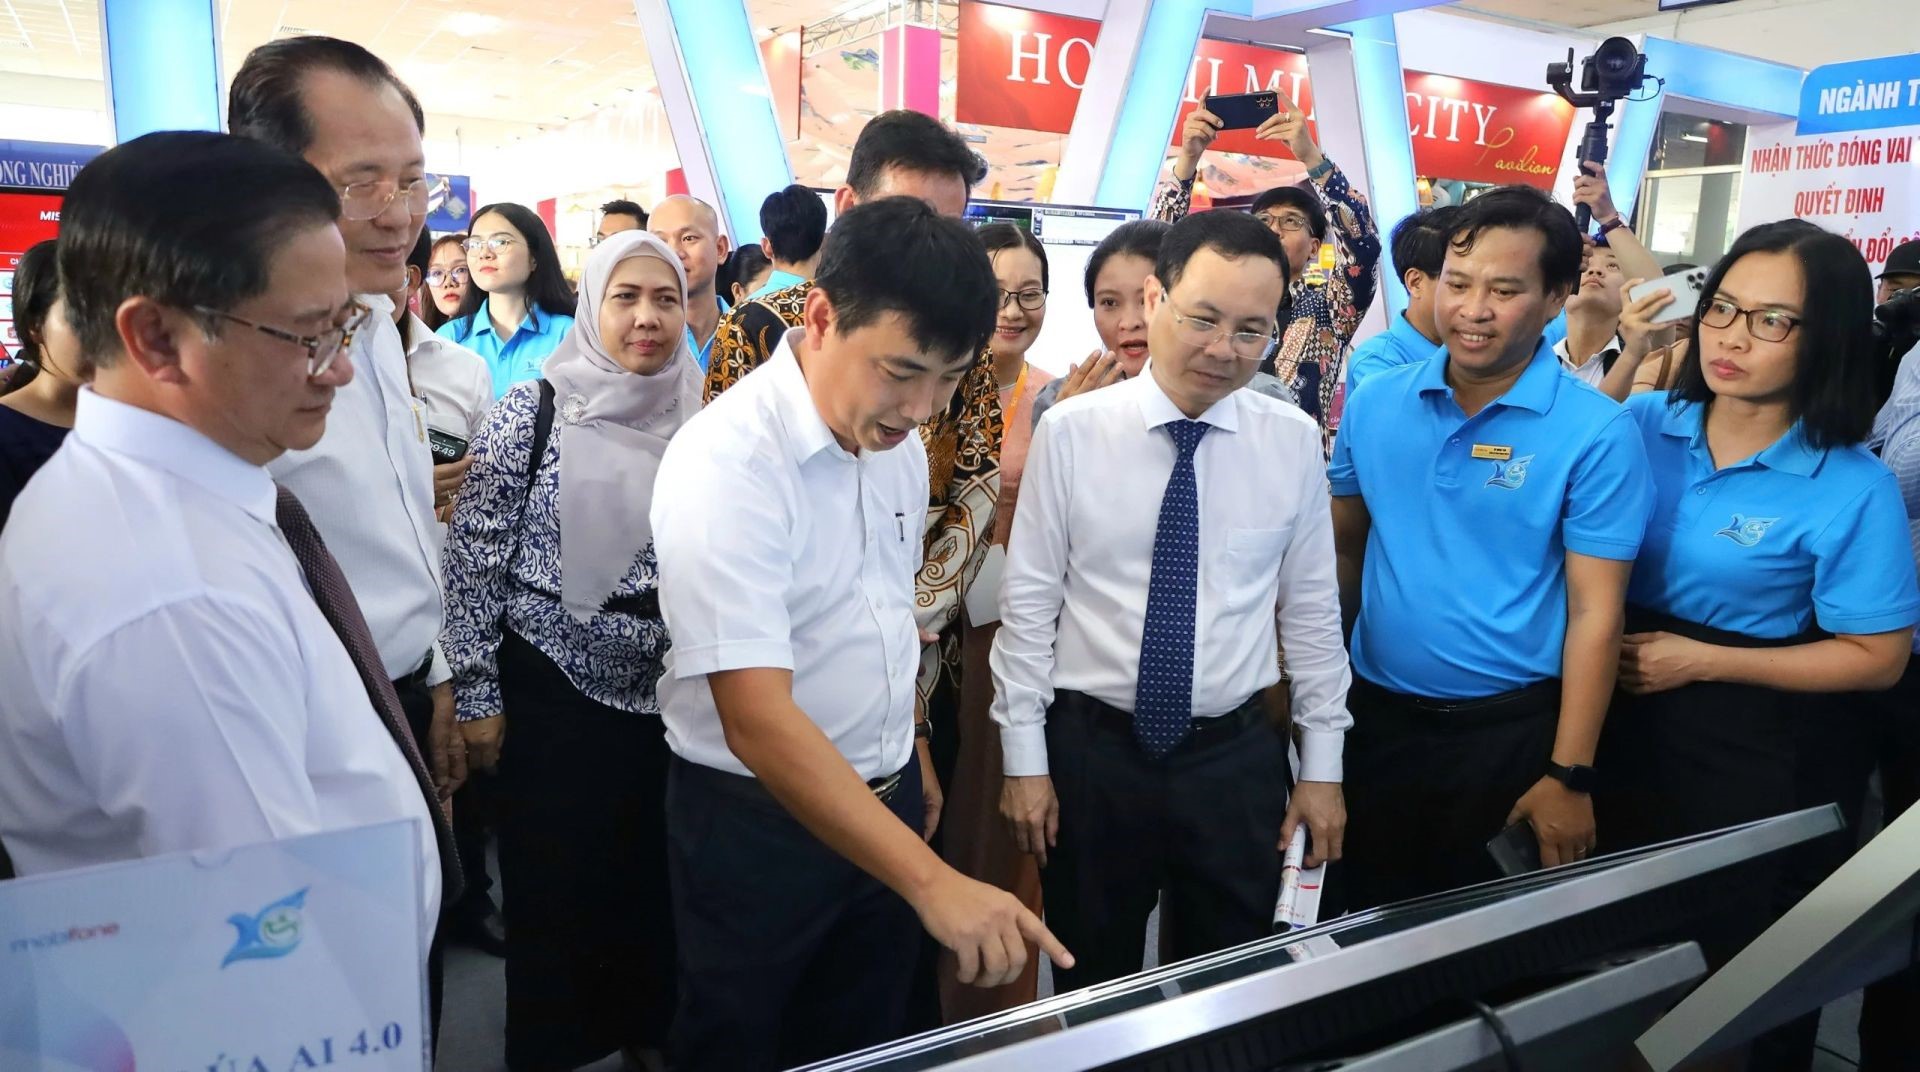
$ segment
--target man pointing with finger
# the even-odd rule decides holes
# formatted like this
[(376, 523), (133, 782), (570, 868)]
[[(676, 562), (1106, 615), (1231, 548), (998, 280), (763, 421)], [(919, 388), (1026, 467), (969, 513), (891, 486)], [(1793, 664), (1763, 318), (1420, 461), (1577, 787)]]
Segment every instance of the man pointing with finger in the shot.
[(671, 1050), (678, 1069), (747, 1072), (786, 1068), (892, 1040), (904, 1031), (910, 978), (920, 952), (915, 920), (957, 957), (959, 981), (997, 987), (1021, 975), (1031, 941), (1064, 967), (1074, 961), (1014, 895), (959, 874), (927, 847), (936, 795), (922, 791), (932, 770), (923, 726), (915, 726), (915, 681), (922, 639), (913, 614), (930, 477), (917, 426), (944, 410), (993, 328), (997, 284), (984, 249), (968, 227), (914, 198), (888, 197), (848, 210), (830, 232), (800, 325), (782, 334), (774, 355), (682, 427), (659, 464), (651, 523), (661, 573), (661, 608), (674, 643), (659, 694), (673, 759), (667, 787), (668, 840), (681, 995)]
[[(1311, 834), (1311, 864), (1341, 856), (1345, 816), (1340, 780), (1349, 675), (1341, 638), (1330, 509), (1316, 428), (1295, 406), (1244, 388), (1278, 340), (1275, 310), (1288, 285), (1285, 255), (1276, 236), (1240, 212), (1215, 211), (1189, 217), (1167, 233), (1146, 292), (1150, 357), (1140, 377), (1061, 401), (1039, 422), (1008, 552), (998, 634), (991, 657), (1004, 757), (1003, 811), (1018, 844), (1040, 862), (1049, 925), (1080, 955), (1080, 965), (1054, 973), (1060, 991), (1088, 986), (1140, 970), (1147, 917), (1159, 901), (1174, 958), (1182, 960), (1270, 934), (1281, 875), (1281, 848), (1304, 821)], [(1269, 720), (1260, 695), (1279, 680), (1275, 640), (1286, 642), (1301, 760), (1300, 780), (1291, 790), (1286, 738)]]

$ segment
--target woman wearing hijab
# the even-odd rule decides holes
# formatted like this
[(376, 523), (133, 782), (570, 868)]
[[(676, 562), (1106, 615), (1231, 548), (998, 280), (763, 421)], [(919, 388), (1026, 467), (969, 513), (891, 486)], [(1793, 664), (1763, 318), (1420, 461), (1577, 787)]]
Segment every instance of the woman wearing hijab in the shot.
[(654, 692), (669, 641), (658, 608), (658, 575), (648, 516), (655, 473), (670, 436), (700, 407), (701, 373), (685, 342), (686, 280), (676, 254), (649, 233), (618, 233), (594, 249), (584, 270), (574, 327), (543, 367), (543, 380), (515, 385), (493, 409), (471, 446), (473, 462), (451, 523), (445, 554), (447, 625), (444, 646), (453, 668), (457, 711), (475, 763), (500, 770), (499, 864), (509, 924), (507, 963), (507, 1064), (515, 1072), (575, 1068), (621, 1050), (660, 1049), (673, 1006), (674, 957), (665, 860), (663, 806), (668, 752)]

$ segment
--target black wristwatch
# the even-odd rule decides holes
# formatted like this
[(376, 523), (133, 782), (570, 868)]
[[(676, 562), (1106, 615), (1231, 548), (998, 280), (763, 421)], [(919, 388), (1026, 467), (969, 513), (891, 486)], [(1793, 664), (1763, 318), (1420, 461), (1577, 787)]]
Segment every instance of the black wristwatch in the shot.
[(1597, 771), (1592, 766), (1576, 765), (1562, 765), (1549, 761), (1547, 768), (1547, 775), (1559, 781), (1574, 793), (1591, 794), (1595, 789), (1598, 778)]

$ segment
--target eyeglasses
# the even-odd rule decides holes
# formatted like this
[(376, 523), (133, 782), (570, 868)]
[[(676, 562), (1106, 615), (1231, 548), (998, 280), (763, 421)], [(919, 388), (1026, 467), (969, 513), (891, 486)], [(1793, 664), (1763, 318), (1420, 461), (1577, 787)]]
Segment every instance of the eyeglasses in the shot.
[(1308, 229), (1311, 221), (1297, 214), (1260, 213), (1253, 218), (1271, 230), (1281, 233), (1297, 233)]
[(482, 237), (476, 236), (467, 238), (462, 245), (470, 253), (476, 253), (485, 248), (497, 253), (502, 253), (520, 243), (516, 239), (507, 235), (495, 235), (488, 237)]
[(429, 286), (440, 287), (450, 283), (454, 285), (466, 285), (470, 279), (470, 272), (464, 265), (449, 270), (437, 269), (432, 269), (427, 272), (424, 279)]
[(1223, 337), (1227, 339), (1232, 352), (1241, 359), (1261, 361), (1265, 359), (1279, 341), (1276, 333), (1229, 332), (1213, 321), (1184, 315), (1169, 303), (1176, 325), (1181, 328), (1191, 344), (1204, 347)]
[(304, 347), (307, 351), (308, 377), (317, 377), (325, 373), (341, 353), (347, 349), (356, 335), (367, 323), (371, 315), (371, 308), (356, 300), (349, 303), (347, 321), (319, 335), (307, 336), (256, 322), (230, 313), (204, 306), (195, 306), (195, 312), (234, 322), (274, 338)]
[(342, 201), (343, 218), (350, 221), (362, 221), (378, 217), (398, 198), (404, 197), (408, 212), (415, 217), (425, 215), (429, 207), (429, 185), (426, 179), (417, 179), (402, 185), (390, 179), (351, 184), (338, 188)]
[(1015, 303), (1023, 310), (1036, 311), (1045, 306), (1047, 298), (1047, 291), (1040, 289), (1025, 289), (1017, 292), (1000, 289), (998, 309), (1005, 309), (1010, 302)]
[(1744, 309), (1725, 299), (1714, 299), (1699, 314), (1699, 323), (1704, 326), (1719, 329), (1730, 327), (1739, 315), (1745, 314), (1749, 334), (1755, 339), (1770, 342), (1785, 341), (1803, 319), (1777, 310), (1765, 309)]

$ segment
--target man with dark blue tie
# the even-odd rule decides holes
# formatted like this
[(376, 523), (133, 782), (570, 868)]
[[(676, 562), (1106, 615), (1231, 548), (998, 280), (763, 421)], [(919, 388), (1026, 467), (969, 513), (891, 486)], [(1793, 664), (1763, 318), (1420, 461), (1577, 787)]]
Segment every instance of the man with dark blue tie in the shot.
[[(1176, 957), (1185, 959), (1269, 934), (1286, 843), (1302, 821), (1311, 830), (1311, 863), (1339, 857), (1346, 818), (1340, 784), (1348, 668), (1341, 638), (1328, 494), (1316, 425), (1295, 406), (1244, 389), (1278, 341), (1275, 318), (1288, 286), (1287, 258), (1277, 238), (1249, 215), (1222, 211), (1188, 216), (1168, 233), (1146, 291), (1150, 355), (1145, 375), (1058, 403), (1038, 423), (1010, 545), (992, 665), (1006, 772), (1000, 804), (1020, 846), (1040, 862), (1049, 926), (1080, 958), (1074, 969), (1054, 969), (1061, 991), (1092, 985), (1141, 968), (1146, 919), (1159, 901)], [(1260, 695), (1281, 679), (1275, 645), (1287, 649), (1300, 758), (1299, 783), (1291, 785), (1286, 737), (1266, 716)]]

